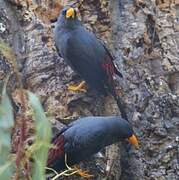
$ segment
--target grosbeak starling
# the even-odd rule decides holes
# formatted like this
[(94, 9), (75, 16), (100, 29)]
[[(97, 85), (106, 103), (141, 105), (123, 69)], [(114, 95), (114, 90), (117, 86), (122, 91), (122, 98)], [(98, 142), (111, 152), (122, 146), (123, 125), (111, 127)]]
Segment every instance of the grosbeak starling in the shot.
[(92, 33), (85, 29), (81, 22), (78, 18), (76, 10), (72, 7), (66, 8), (62, 10), (58, 19), (55, 29), (54, 34), (55, 44), (59, 54), (75, 72), (80, 75), (83, 80), (78, 86), (69, 86), (69, 89), (76, 91), (80, 90), (80, 89), (84, 90), (83, 87), (86, 82), (90, 87), (94, 89), (99, 93), (105, 95), (111, 94), (115, 99), (121, 112), (121, 116), (125, 119), (127, 119), (127, 116), (125, 110), (124, 104), (121, 99), (117, 94), (115, 90), (114, 84), (113, 75), (116, 74), (122, 78), (122, 75), (116, 68), (113, 62), (113, 57), (103, 43)]
[(128, 142), (138, 147), (138, 142), (136, 137), (129, 122), (123, 119), (116, 116), (102, 117), (97, 117), (91, 116), (93, 117), (89, 117), (81, 118), (73, 122), (63, 129), (61, 131), (52, 141), (54, 147), (49, 150), (47, 166), (52, 168), (56, 170), (62, 170), (66, 168), (65, 163), (65, 153), (67, 157), (67, 164), (72, 165), (76, 164), (88, 158), (99, 151), (106, 146), (110, 145), (119, 141), (120, 140), (128, 140)]

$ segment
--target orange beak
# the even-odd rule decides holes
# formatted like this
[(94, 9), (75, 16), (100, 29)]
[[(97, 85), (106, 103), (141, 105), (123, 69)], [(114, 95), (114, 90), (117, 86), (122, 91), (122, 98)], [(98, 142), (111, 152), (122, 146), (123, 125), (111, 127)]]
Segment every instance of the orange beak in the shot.
[(66, 12), (66, 18), (70, 18), (70, 17), (74, 18), (75, 14), (75, 12), (74, 8), (69, 8)]
[(128, 138), (128, 142), (133, 145), (138, 149), (139, 148), (139, 144), (137, 139), (135, 135), (133, 135)]

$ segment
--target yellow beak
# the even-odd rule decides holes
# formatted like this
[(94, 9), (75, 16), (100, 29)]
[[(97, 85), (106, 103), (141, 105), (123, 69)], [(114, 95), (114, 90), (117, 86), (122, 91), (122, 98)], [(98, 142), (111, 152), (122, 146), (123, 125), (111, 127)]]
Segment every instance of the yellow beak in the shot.
[(135, 135), (133, 135), (128, 138), (129, 143), (133, 145), (138, 149), (139, 147), (138, 141)]
[(75, 12), (74, 8), (69, 8), (66, 12), (66, 18), (70, 18), (70, 17), (74, 18), (75, 14)]

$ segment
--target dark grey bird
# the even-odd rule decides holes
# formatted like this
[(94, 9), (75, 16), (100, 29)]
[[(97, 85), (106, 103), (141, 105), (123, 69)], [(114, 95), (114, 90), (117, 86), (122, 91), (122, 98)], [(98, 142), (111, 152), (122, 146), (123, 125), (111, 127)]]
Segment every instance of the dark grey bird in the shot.
[(115, 99), (121, 112), (121, 116), (125, 119), (127, 119), (127, 113), (126, 115), (124, 104), (121, 99), (117, 94), (115, 88), (114, 82), (113, 75), (116, 74), (122, 78), (122, 75), (116, 68), (113, 62), (114, 59), (108, 50), (100, 40), (92, 33), (86, 30), (78, 18), (76, 9), (69, 7), (71, 8), (66, 8), (61, 11), (60, 15), (56, 24), (55, 31), (55, 44), (60, 56), (64, 59), (71, 68), (81, 76), (81, 78), (85, 80), (77, 86), (69, 86), (70, 91), (71, 90), (77, 91), (83, 88), (85, 82), (93, 89), (102, 95), (106, 95), (111, 94)]
[(52, 141), (54, 147), (49, 150), (47, 166), (52, 168), (56, 170), (62, 170), (66, 168), (65, 163), (65, 153), (67, 156), (67, 164), (72, 165), (76, 164), (88, 158), (99, 151), (106, 146), (110, 145), (117, 142), (121, 140), (122, 141), (126, 140), (130, 143), (137, 147), (138, 147), (138, 141), (135, 135), (129, 122), (123, 119), (116, 116), (102, 117), (97, 117), (91, 116), (93, 117), (89, 117), (81, 118), (73, 122), (63, 129)]

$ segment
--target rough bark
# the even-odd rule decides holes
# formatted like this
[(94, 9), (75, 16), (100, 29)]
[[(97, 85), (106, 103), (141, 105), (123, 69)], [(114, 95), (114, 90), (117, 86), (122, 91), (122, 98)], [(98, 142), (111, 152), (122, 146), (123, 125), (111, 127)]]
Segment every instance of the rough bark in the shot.
[[(178, 22), (179, 10), (179, 4), (178, 0), (150, 0), (146, 1), (142, 0), (114, 0), (108, 1), (104, 0), (84, 0), (80, 7), (81, 18), (87, 27), (95, 33), (107, 43), (116, 58), (115, 62), (124, 75), (124, 79), (116, 79), (116, 83), (127, 105), (128, 116), (140, 141), (140, 149), (136, 150), (132, 149), (128, 151), (121, 145), (115, 147), (118, 153), (114, 153), (115, 158), (120, 160), (111, 172), (110, 178), (117, 179), (126, 180), (130, 179), (135, 180), (177, 180), (179, 176), (179, 168), (178, 164), (179, 152), (179, 138), (178, 134), (179, 128), (179, 58), (178, 54), (179, 40), (179, 26)], [(46, 111), (57, 121), (66, 123), (80, 116), (95, 115), (113, 115), (119, 113), (114, 100), (110, 96), (106, 99), (102, 98), (97, 98), (89, 92), (85, 94), (78, 94), (67, 91), (66, 85), (74, 80), (73, 72), (63, 61), (58, 55), (54, 47), (53, 35), (52, 34), (53, 25), (50, 21), (54, 20), (58, 16), (60, 9), (72, 1), (44, 0), (0, 0), (0, 40), (4, 41), (10, 45), (15, 53), (21, 75), (24, 83), (24, 87), (31, 90), (39, 95)], [(6, 55), (0, 50), (0, 80), (2, 81), (7, 73), (11, 72), (12, 74), (9, 85), (12, 93), (17, 85), (13, 74), (14, 70), (13, 64)], [(85, 163), (85, 168), (89, 168), (91, 172), (95, 174), (95, 179), (102, 179), (103, 175), (94, 168), (94, 163)]]

